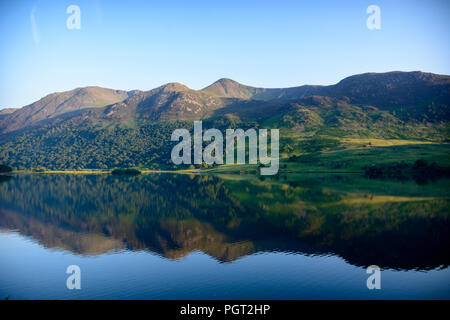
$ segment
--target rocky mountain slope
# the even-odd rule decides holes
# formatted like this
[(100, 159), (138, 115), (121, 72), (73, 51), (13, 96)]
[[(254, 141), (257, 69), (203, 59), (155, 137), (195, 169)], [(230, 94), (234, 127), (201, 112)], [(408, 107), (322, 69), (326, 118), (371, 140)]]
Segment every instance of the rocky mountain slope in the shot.
[(16, 110), (0, 119), (0, 132), (4, 133), (34, 126), (52, 118), (63, 117), (69, 117), (77, 115), (81, 111), (93, 108), (99, 108), (125, 99), (130, 95), (125, 91), (108, 89), (97, 87), (84, 87), (65, 92), (59, 92), (50, 94), (36, 102)]

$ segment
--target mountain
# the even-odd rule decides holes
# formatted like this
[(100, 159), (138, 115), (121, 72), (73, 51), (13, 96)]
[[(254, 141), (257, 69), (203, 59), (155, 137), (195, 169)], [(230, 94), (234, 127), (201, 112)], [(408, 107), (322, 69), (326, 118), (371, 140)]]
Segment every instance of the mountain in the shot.
[(251, 99), (255, 94), (257, 89), (249, 86), (243, 85), (233, 80), (225, 78), (222, 78), (212, 84), (201, 90), (203, 92), (210, 95), (218, 97), (234, 98), (245, 99)]
[(14, 112), (19, 109), (15, 108), (3, 108), (5, 109), (0, 109), (0, 119), (1, 119)]
[(222, 129), (237, 127), (243, 128), (256, 127), (279, 128), (284, 130), (280, 147), (300, 153), (337, 145), (345, 138), (409, 139), (433, 141), (449, 141), (450, 97), (450, 76), (418, 72), (390, 72), (386, 73), (370, 73), (351, 76), (331, 86), (303, 86), (288, 88), (258, 88), (244, 85), (229, 79), (220, 79), (202, 90), (193, 90), (179, 83), (170, 83), (148, 91), (123, 91), (94, 87), (80, 88), (70, 91), (51, 94), (32, 104), (0, 116), (0, 162), (18, 168), (45, 167), (54, 169), (75, 168), (100, 168), (142, 166), (170, 166), (170, 133), (178, 127), (192, 129), (192, 120), (203, 119), (206, 126)]
[(388, 112), (405, 121), (413, 120), (435, 122), (449, 119), (450, 83), (450, 76), (418, 72), (390, 72), (386, 73), (368, 73), (348, 77), (333, 86), (313, 86), (309, 85), (287, 88), (259, 88), (243, 85), (230, 79), (221, 79), (201, 90), (193, 90), (179, 83), (170, 83), (148, 91), (133, 90), (128, 92), (97, 87), (80, 88), (65, 92), (53, 93), (32, 104), (19, 109), (12, 113), (4, 110), (0, 115), (0, 133), (8, 133), (48, 123), (53, 119), (62, 120), (79, 117), (76, 121), (87, 120), (93, 123), (103, 122), (110, 123), (131, 123), (136, 121), (179, 120), (203, 119), (231, 113), (240, 116), (254, 117), (258, 115), (269, 116), (280, 111), (280, 107), (288, 102), (307, 104), (313, 99), (327, 101), (331, 99), (359, 106), (372, 106)]
[(347, 97), (350, 103), (361, 105), (371, 105), (381, 109), (399, 114), (402, 119), (407, 120), (411, 118), (423, 120), (423, 119), (433, 121), (441, 119), (449, 120), (450, 116), (450, 111), (449, 107), (450, 99), (450, 76), (419, 72), (397, 72), (379, 73), (369, 73), (352, 76), (344, 79), (335, 85), (327, 87), (320, 94), (342, 99)]
[(148, 91), (135, 90), (130, 92), (94, 87), (79, 88), (70, 91), (51, 94), (32, 104), (19, 109), (12, 113), (4, 110), (0, 115), (0, 133), (7, 133), (39, 125), (54, 119), (58, 120), (72, 118), (88, 119), (93, 122), (128, 123), (143, 120), (184, 120), (201, 119), (228, 114), (254, 116), (259, 113), (269, 116), (279, 111), (280, 106), (287, 102), (308, 103), (312, 99), (325, 101), (330, 98), (353, 105), (367, 105), (396, 114), (401, 120), (437, 121), (448, 120), (450, 116), (448, 104), (450, 100), (450, 76), (418, 72), (390, 72), (388, 73), (367, 73), (346, 78), (335, 85), (327, 86), (312, 86), (308, 85), (288, 88), (259, 88), (243, 85), (230, 79), (221, 79), (201, 90), (193, 90), (179, 83), (170, 83)]
[(307, 85), (298, 87), (286, 88), (259, 88), (243, 85), (231, 79), (222, 78), (215, 82), (211, 85), (201, 90), (203, 92), (213, 96), (227, 98), (235, 98), (247, 100), (253, 99), (254, 100), (260, 100), (289, 99), (298, 99), (309, 95), (318, 94), (323, 87), (321, 86), (315, 86)]
[(125, 121), (144, 120), (191, 119), (197, 119), (207, 117), (214, 110), (225, 106), (227, 102), (223, 99), (208, 95), (200, 91), (193, 90), (179, 83), (170, 83), (149, 91), (138, 91), (128, 98), (120, 102), (115, 103), (101, 110), (94, 110), (89, 115), (104, 120)]
[(86, 87), (84, 88), (78, 88), (70, 91), (54, 93), (47, 96), (34, 103), (19, 109), (12, 113), (0, 119), (0, 132), (5, 133), (33, 126), (49, 119), (64, 116), (73, 116), (81, 111), (92, 108), (99, 108), (123, 100), (130, 95), (125, 91), (108, 89), (97, 87)]

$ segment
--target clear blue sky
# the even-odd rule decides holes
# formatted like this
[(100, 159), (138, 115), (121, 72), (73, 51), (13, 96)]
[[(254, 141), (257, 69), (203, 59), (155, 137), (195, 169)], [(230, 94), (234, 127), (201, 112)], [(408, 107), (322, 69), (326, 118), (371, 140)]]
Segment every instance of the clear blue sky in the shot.
[[(148, 90), (168, 82), (180, 82), (194, 89), (200, 89), (222, 77), (227, 77), (248, 85), (267, 87), (285, 87), (306, 84), (333, 84), (347, 76), (364, 72), (407, 71), (418, 70), (450, 75), (450, 1), (379, 0), (361, 1), (243, 1), (131, 1), (80, 1), (9, 1), (1, 0), (0, 5), (0, 107), (22, 107), (50, 93), (91, 85), (127, 90), (134, 89)], [(381, 9), (381, 30), (369, 30), (366, 26), (366, 7), (376, 3)], [(66, 26), (68, 15), (65, 10), (72, 3), (81, 8), (81, 30), (68, 30)]]

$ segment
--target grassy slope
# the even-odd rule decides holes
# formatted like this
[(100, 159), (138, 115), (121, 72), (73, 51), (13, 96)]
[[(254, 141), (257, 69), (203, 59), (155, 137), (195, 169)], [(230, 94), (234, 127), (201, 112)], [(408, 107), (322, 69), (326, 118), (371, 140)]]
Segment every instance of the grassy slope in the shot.
[[(325, 172), (329, 171), (334, 172), (360, 172), (364, 166), (376, 164), (400, 162), (402, 161), (412, 163), (419, 159), (424, 159), (430, 162), (435, 162), (441, 166), (450, 166), (450, 144), (445, 143), (426, 143), (418, 141), (385, 140), (377, 139), (372, 139), (372, 146), (367, 146), (367, 140), (347, 140), (344, 145), (336, 149), (323, 151), (318, 153), (305, 154), (301, 156), (295, 161), (290, 161), (286, 158), (280, 160), (280, 172)], [(254, 171), (258, 169), (256, 165), (225, 165), (212, 169), (208, 170), (209, 172), (224, 173), (230, 173), (244, 171)], [(366, 145), (366, 147), (361, 147), (361, 144)]]

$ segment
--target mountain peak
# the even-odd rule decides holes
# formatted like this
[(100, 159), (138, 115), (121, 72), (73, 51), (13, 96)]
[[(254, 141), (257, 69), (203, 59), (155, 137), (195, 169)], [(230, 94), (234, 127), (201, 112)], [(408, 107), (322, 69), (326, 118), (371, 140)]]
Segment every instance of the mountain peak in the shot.
[(204, 89), (204, 90), (208, 88), (215, 87), (221, 87), (225, 89), (227, 88), (240, 87), (245, 87), (247, 86), (243, 85), (236, 81), (229, 78), (220, 78), (220, 79), (216, 81), (212, 84)]
[(254, 95), (255, 88), (243, 85), (238, 82), (228, 78), (221, 78), (209, 86), (201, 90), (202, 92), (219, 97), (236, 98), (245, 99), (249, 99)]
[(236, 81), (229, 78), (221, 78), (215, 82), (214, 83), (214, 84), (218, 83), (216, 84), (227, 85), (242, 85)]
[(174, 91), (177, 92), (186, 91), (190, 91), (191, 89), (184, 85), (180, 83), (176, 82), (170, 82), (172, 83), (168, 83), (157, 88), (155, 89), (165, 92), (170, 92)]

